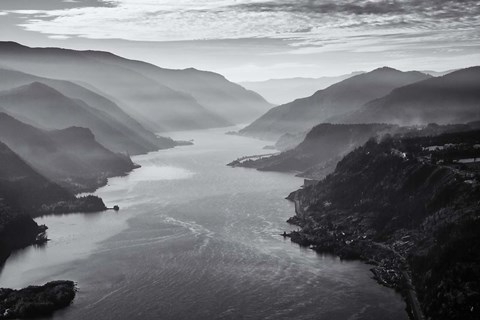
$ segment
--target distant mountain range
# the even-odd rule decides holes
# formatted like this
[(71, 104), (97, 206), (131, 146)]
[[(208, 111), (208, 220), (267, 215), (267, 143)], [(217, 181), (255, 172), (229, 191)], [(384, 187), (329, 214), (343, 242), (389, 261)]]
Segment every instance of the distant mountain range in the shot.
[(317, 91), (325, 88), (336, 83), (362, 73), (364, 72), (355, 72), (353, 73), (344, 75), (327, 77), (311, 78), (298, 77), (296, 78), (272, 79), (264, 81), (239, 82), (239, 84), (246, 88), (257, 92), (270, 102), (278, 105), (287, 103), (301, 97), (305, 97), (310, 96)]
[(236, 123), (252, 120), (263, 113), (271, 107), (261, 96), (230, 82), (220, 75), (193, 69), (179, 70), (163, 69), (147, 63), (125, 59), (107, 52), (70, 50), (55, 48), (31, 48), (12, 42), (0, 42), (0, 60), (3, 67), (43, 77), (65, 80), (78, 83), (118, 104), (123, 110), (150, 130), (158, 131), (186, 130), (226, 126)]
[(396, 88), (432, 77), (416, 71), (404, 72), (385, 67), (370, 72), (354, 76), (333, 85), (323, 90), (318, 91), (310, 97), (304, 98), (273, 108), (244, 129), (240, 130), (240, 134), (266, 139), (274, 140), (283, 134), (306, 131), (316, 125), (334, 117), (356, 110), (366, 103), (370, 101), (384, 96)]
[(433, 122), (441, 124), (458, 123), (463, 123), (474, 120), (480, 119), (480, 67), (472, 67), (452, 72), (442, 77), (433, 78), (422, 81), (398, 88), (382, 98), (371, 101), (352, 113), (337, 118), (335, 122), (344, 123), (363, 123), (380, 122), (410, 125), (423, 124)]
[(112, 150), (120, 152), (130, 152), (134, 154), (155, 150), (161, 147), (171, 147), (175, 145), (172, 140), (165, 139), (159, 140), (157, 146), (153, 145), (155, 137), (150, 140), (144, 139), (126, 126), (107, 113), (91, 107), (81, 100), (69, 98), (58, 91), (40, 82), (35, 82), (15, 88), (0, 92), (0, 110), (13, 116), (22, 121), (44, 129), (63, 129), (72, 126), (86, 127), (92, 130), (100, 142)]
[(214, 72), (198, 70), (193, 68), (189, 68), (181, 70), (176, 70), (161, 68), (145, 62), (125, 59), (108, 53), (91, 51), (90, 53), (97, 59), (105, 63), (114, 64), (119, 67), (128, 68), (143, 75), (176, 91), (192, 96), (195, 100), (209, 111), (227, 120), (228, 122), (236, 124), (251, 121), (272, 107), (265, 99), (256, 92), (248, 90), (237, 84), (229, 81), (223, 76)]
[[(45, 124), (46, 128), (63, 128), (72, 125), (84, 125), (93, 130), (99, 140), (114, 151), (119, 152), (123, 152), (127, 151), (131, 154), (138, 154), (156, 150), (159, 148), (170, 148), (176, 144), (170, 139), (162, 138), (145, 129), (138, 121), (134, 119), (119, 107), (116, 103), (97, 93), (91, 90), (72, 82), (39, 77), (33, 75), (12, 70), (0, 69), (0, 91), (10, 90), (19, 87), (37, 83), (39, 88), (43, 84), (44, 91), (50, 90), (52, 94), (52, 99), (59, 98), (60, 94), (74, 101), (69, 101), (68, 105), (76, 105), (78, 109), (84, 108), (95, 120), (96, 125), (89, 122), (82, 122), (78, 119), (73, 119), (69, 117), (60, 122), (55, 123), (56, 119), (52, 119), (53, 125)], [(48, 94), (46, 92), (39, 100), (44, 104), (50, 103)], [(33, 106), (32, 102), (36, 104), (36, 101), (30, 101), (30, 103), (22, 107), (26, 109), (31, 108), (37, 108), (37, 105)], [(26, 115), (28, 122), (36, 122), (35, 118), (28, 114)], [(59, 105), (59, 109), (65, 109), (65, 113), (68, 113), (67, 107)], [(14, 111), (16, 105), (8, 107)], [(45, 114), (44, 118), (50, 116), (49, 114)], [(97, 127), (100, 122), (102, 127)]]

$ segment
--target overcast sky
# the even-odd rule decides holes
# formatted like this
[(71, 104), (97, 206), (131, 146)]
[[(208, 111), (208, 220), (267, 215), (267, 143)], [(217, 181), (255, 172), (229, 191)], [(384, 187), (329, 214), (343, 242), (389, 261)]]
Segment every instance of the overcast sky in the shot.
[(152, 62), (162, 67), (175, 68), (193, 67), (222, 73), (232, 81), (255, 80), (300, 76), (311, 77), (342, 74), (362, 70), (366, 71), (386, 65), (404, 70), (435, 70), (439, 71), (480, 64), (480, 1), (464, 0), (251, 0), (0, 0), (0, 40), (10, 40), (33, 46), (55, 46), (79, 49), (97, 49), (110, 51), (128, 57)]

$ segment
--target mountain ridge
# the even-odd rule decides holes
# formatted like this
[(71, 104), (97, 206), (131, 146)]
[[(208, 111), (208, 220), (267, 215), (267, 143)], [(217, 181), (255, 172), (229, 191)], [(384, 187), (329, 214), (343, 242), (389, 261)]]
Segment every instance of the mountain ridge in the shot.
[[(209, 86), (208, 81), (195, 81), (190, 85), (191, 93), (188, 89), (183, 92), (176, 91), (164, 83), (170, 77), (163, 77), (162, 82), (159, 75), (166, 72), (175, 74), (175, 70), (163, 69), (153, 65), (123, 58), (110, 53), (102, 53), (98, 51), (77, 51), (68, 49), (52, 48), (34, 48), (18, 45), (9, 45), (4, 42), (0, 42), (0, 56), (3, 66), (40, 76), (64, 80), (85, 82), (97, 87), (100, 91), (117, 98), (122, 109), (137, 120), (148, 129), (158, 132), (164, 131), (197, 129), (230, 126), (232, 122), (225, 119), (219, 114), (222, 108), (226, 104), (224, 99), (213, 108), (219, 112), (211, 112), (195, 99), (195, 86), (202, 85), (205, 90), (205, 96), (215, 98), (219, 92), (213, 91), (215, 87)], [(241, 97), (235, 105), (239, 113), (250, 108), (249, 98), (259, 102), (260, 107), (269, 109), (270, 105), (256, 94), (248, 94), (245, 89), (228, 81), (222, 76), (217, 76), (216, 79), (223, 79), (222, 85), (234, 86)], [(223, 90), (219, 91), (230, 97), (233, 91)], [(139, 68), (147, 68), (150, 76), (145, 75), (145, 70), (139, 73)], [(186, 86), (189, 82), (187, 77), (183, 77)], [(189, 68), (181, 72), (192, 72)], [(253, 105), (254, 110), (258, 107)]]
[(246, 127), (240, 130), (239, 134), (267, 139), (276, 139), (284, 133), (295, 133), (305, 131), (318, 124), (323, 122), (332, 117), (346, 113), (360, 107), (367, 102), (385, 95), (395, 88), (406, 84), (432, 77), (415, 71), (404, 72), (383, 66), (370, 72), (357, 75), (332, 85), (325, 89), (318, 91), (309, 97), (298, 99), (286, 104), (273, 108), (265, 114)]
[(480, 118), (480, 65), (455, 71), (440, 77), (428, 79), (397, 88), (384, 97), (371, 101), (354, 112), (337, 118), (337, 122), (352, 123), (378, 121), (403, 125), (425, 124), (431, 122), (440, 124), (469, 122)]

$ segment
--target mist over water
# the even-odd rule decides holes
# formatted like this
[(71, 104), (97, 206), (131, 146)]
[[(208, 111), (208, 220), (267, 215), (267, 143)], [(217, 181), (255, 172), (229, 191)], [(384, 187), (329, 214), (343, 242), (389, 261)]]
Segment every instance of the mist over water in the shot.
[(404, 302), (394, 291), (378, 285), (371, 277), (368, 266), (359, 262), (346, 262), (330, 256), (322, 256), (284, 240), (279, 234), (294, 228), (284, 221), (294, 214), (294, 206), (283, 198), (302, 184), (302, 179), (286, 174), (227, 167), (226, 163), (245, 154), (262, 154), (265, 142), (243, 137), (224, 135), (229, 128), (172, 133), (172, 138), (183, 140), (195, 139), (195, 145), (160, 151), (134, 157), (134, 161), (143, 166), (125, 177), (111, 178), (107, 186), (96, 192), (108, 206), (119, 205), (122, 210), (93, 214), (76, 214), (38, 218), (37, 223), (49, 225), (48, 235), (51, 241), (41, 248), (30, 247), (14, 254), (7, 262), (0, 276), (0, 287), (21, 287), (57, 279), (71, 279), (78, 282), (79, 292), (72, 306), (54, 314), (53, 319), (358, 319), (407, 319)]

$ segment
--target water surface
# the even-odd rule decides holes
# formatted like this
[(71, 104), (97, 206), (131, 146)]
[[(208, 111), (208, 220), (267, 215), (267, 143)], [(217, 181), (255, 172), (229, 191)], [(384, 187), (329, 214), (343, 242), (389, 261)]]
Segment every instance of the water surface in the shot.
[(74, 214), (39, 218), (38, 222), (49, 226), (48, 235), (51, 240), (45, 247), (30, 247), (15, 254), (8, 260), (0, 276), (0, 286), (21, 287), (57, 279), (71, 279), (78, 282), (79, 292), (72, 306), (55, 314), (54, 319), (349, 319), (385, 319), (406, 320), (405, 305), (394, 291), (377, 285), (371, 278), (368, 266), (359, 262), (343, 262), (334, 257), (319, 255), (283, 239), (279, 234), (292, 229), (285, 221), (294, 211), (293, 205), (283, 198), (302, 185), (302, 179), (286, 174), (227, 167), (226, 163), (242, 155), (268, 153), (261, 148), (267, 143), (257, 140), (223, 134), (232, 128), (174, 133), (173, 139), (195, 139), (195, 145), (160, 151), (133, 158), (143, 167), (125, 177), (109, 179), (109, 185), (95, 192), (110, 206), (118, 204), (122, 210), (93, 214)]

